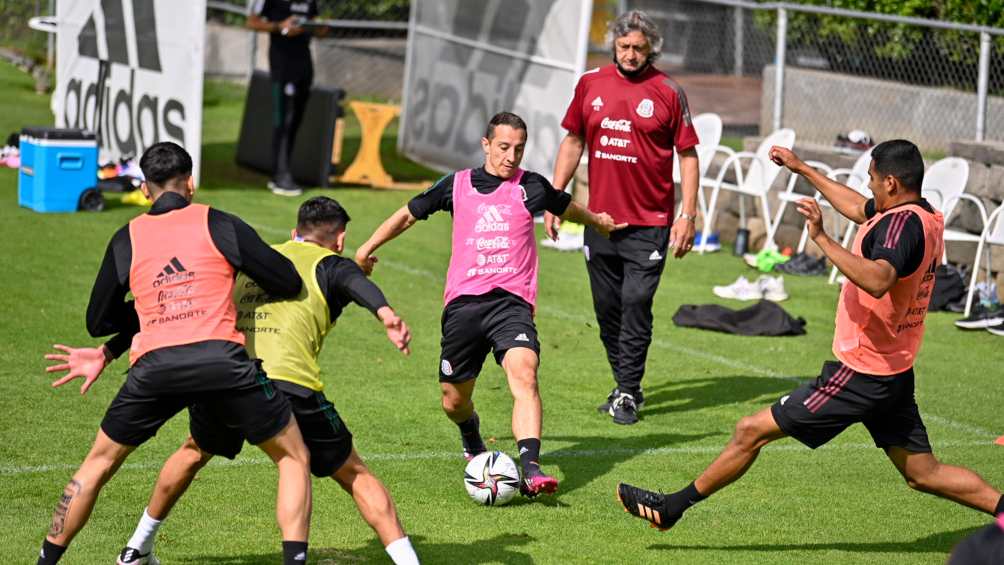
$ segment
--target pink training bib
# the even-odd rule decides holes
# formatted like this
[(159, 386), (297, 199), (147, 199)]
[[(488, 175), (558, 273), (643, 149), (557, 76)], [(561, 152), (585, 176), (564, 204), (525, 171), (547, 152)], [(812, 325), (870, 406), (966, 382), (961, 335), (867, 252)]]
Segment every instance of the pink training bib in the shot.
[(524, 171), (518, 168), (513, 177), (505, 181), (491, 194), (481, 194), (472, 186), (470, 169), (455, 172), (453, 190), (453, 217), (452, 252), (444, 294), (444, 302), (448, 303), (462, 295), (481, 295), (498, 288), (505, 290), (522, 298), (535, 308), (538, 262), (533, 219), (525, 204), (525, 190), (519, 183)]

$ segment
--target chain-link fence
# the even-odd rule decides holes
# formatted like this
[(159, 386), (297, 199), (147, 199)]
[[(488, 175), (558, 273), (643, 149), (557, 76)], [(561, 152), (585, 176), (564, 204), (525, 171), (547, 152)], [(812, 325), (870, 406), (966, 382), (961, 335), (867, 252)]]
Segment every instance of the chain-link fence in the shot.
[[(318, 22), (329, 24), (325, 36), (312, 39), (315, 84), (343, 88), (351, 97), (396, 101), (401, 100), (409, 9), (409, 0), (318, 0)], [(239, 79), (246, 79), (252, 66), (258, 70), (268, 70), (268, 34), (252, 32), (243, 27), (246, 15), (256, 2), (243, 0), (210, 1), (207, 15), (206, 76)]]
[(714, 111), (722, 114), (727, 127), (755, 123), (762, 134), (782, 126), (795, 128), (800, 141), (831, 145), (839, 134), (862, 129), (877, 139), (908, 137), (930, 153), (944, 152), (952, 139), (1004, 140), (1004, 30), (999, 29), (790, 4), (759, 4), (728, 0), (629, 0), (625, 7), (644, 10), (663, 23), (666, 34), (661, 65), (681, 79), (695, 111)]

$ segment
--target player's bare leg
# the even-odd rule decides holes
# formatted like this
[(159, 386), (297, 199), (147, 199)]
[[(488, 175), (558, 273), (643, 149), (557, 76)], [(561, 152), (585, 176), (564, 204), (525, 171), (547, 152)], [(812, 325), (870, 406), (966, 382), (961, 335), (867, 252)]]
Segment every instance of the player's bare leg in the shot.
[(99, 429), (91, 449), (82, 464), (65, 487), (53, 515), (51, 524), (39, 563), (55, 563), (75, 536), (85, 525), (92, 511), (102, 487), (108, 482), (135, 447), (123, 445), (116, 442)]
[(480, 434), (480, 421), (474, 407), (472, 396), (477, 379), (471, 379), (458, 383), (441, 382), (442, 400), (442, 407), (448, 418), (458, 426), (461, 436), (464, 456), (468, 461), (486, 449)]
[(523, 481), (520, 488), (523, 494), (531, 497), (541, 493), (554, 493), (558, 487), (557, 479), (543, 473), (540, 468), (539, 457), (541, 443), (542, 415), (542, 405), (538, 388), (537, 373), (539, 358), (533, 349), (517, 346), (506, 351), (502, 363), (513, 399), (512, 422), (512, 430), (519, 449), (521, 466), (523, 471)]
[(733, 436), (720, 454), (695, 481), (680, 491), (665, 495), (625, 484), (618, 484), (618, 497), (625, 510), (638, 517), (648, 520), (653, 526), (663, 530), (671, 528), (682, 516), (686, 509), (742, 477), (753, 464), (762, 448), (769, 443), (786, 436), (776, 423), (770, 409), (766, 408), (751, 416), (744, 417), (737, 422)]
[(942, 463), (931, 453), (911, 452), (898, 446), (885, 449), (888, 456), (911, 488), (941, 497), (989, 514), (994, 514), (1003, 510), (1001, 492), (995, 489), (976, 473), (966, 468)]
[(308, 538), (311, 509), (311, 479), (309, 467), (309, 452), (304, 444), (296, 420), (291, 418), (286, 427), (273, 437), (257, 445), (263, 451), (276, 463), (279, 473), (279, 480), (276, 507), (276, 516), (284, 542), (306, 542)]
[(119, 554), (118, 565), (130, 565), (134, 563), (159, 563), (153, 555), (153, 548), (158, 530), (177, 502), (185, 493), (198, 473), (212, 458), (212, 454), (201, 450), (190, 435), (183, 443), (165, 462), (159, 474), (146, 509), (131, 537)]
[(371, 527), (385, 546), (405, 535), (397, 516), (395, 505), (384, 485), (372, 474), (353, 448), (348, 460), (331, 476), (345, 492), (352, 496), (361, 516)]

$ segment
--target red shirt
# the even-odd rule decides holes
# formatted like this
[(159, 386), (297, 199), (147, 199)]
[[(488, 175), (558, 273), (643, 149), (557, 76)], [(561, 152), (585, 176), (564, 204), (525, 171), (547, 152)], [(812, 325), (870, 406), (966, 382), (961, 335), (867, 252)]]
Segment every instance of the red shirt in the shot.
[(576, 86), (573, 99), (561, 124), (570, 133), (583, 137), (588, 148), (589, 164), (589, 209), (595, 212), (608, 212), (616, 221), (643, 226), (666, 226), (671, 222), (675, 203), (672, 175), (674, 150), (683, 151), (699, 144), (684, 92), (668, 75), (651, 66), (639, 76), (627, 79), (618, 73), (614, 64), (584, 72)]

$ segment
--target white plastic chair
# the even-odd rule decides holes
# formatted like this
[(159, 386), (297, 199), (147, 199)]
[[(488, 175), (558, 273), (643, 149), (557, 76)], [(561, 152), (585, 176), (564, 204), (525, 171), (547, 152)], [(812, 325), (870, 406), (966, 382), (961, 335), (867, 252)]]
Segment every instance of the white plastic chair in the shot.
[[(794, 130), (786, 128), (775, 131), (763, 140), (755, 153), (747, 152), (732, 153), (723, 164), (716, 178), (710, 185), (712, 189), (705, 223), (702, 229), (704, 233), (713, 233), (715, 208), (717, 204), (719, 192), (723, 189), (759, 199), (765, 223), (770, 221), (771, 215), (767, 196), (772, 185), (782, 168), (769, 159), (768, 153), (771, 147), (778, 146), (790, 149), (794, 146), (795, 138)], [(724, 176), (731, 166), (736, 178), (736, 184), (724, 182)], [(704, 237), (698, 251), (703, 254), (708, 238)], [(742, 169), (742, 161), (748, 162), (746, 169)]]
[[(789, 178), (786, 190), (778, 194), (779, 204), (773, 220), (767, 222), (767, 233), (763, 249), (777, 249), (775, 237), (783, 217), (784, 212), (788, 204), (797, 202), (810, 196), (795, 191), (794, 188), (800, 175), (791, 174)], [(805, 161), (807, 165), (819, 170), (830, 178), (834, 178), (834, 170), (827, 164), (817, 161)], [(802, 252), (807, 244), (808, 231), (807, 226), (803, 226), (801, 237), (796, 252)], [(821, 197), (821, 194), (817, 191), (813, 197), (817, 200), (821, 207), (831, 207), (827, 201)]]
[[(868, 185), (869, 181), (869, 170), (872, 159), (872, 147), (863, 152), (855, 162), (851, 169), (841, 168), (833, 169), (833, 179), (840, 180), (843, 176), (845, 185), (853, 189), (866, 198), (871, 198), (872, 194)], [(842, 247), (849, 248), (858, 225), (853, 222), (849, 221), (841, 241)], [(838, 269), (834, 266), (831, 270), (828, 284), (834, 284), (838, 275)]]
[[(705, 198), (701, 186), (705, 186), (707, 173), (716, 153), (720, 151), (730, 155), (735, 153), (731, 149), (720, 145), (723, 128), (721, 117), (714, 113), (704, 113), (694, 116), (692, 123), (697, 133), (699, 142), (695, 149), (698, 155), (699, 163), (699, 176), (698, 199), (699, 212), (702, 218), (706, 218), (707, 210)], [(673, 169), (673, 178), (678, 187), (682, 180), (678, 154), (674, 154)]]
[[(929, 198), (930, 203), (941, 211), (947, 226), (957, 205), (962, 199), (974, 204), (979, 212), (982, 224), (981, 231), (986, 228), (988, 217), (987, 211), (979, 199), (965, 192), (969, 174), (969, 166), (967, 160), (957, 157), (950, 157), (939, 160), (930, 166), (925, 172), (922, 190), (926, 198), (931, 194), (937, 194), (936, 198)], [(972, 234), (961, 230), (945, 228), (944, 239), (946, 243), (950, 241), (977, 243), (980, 239), (980, 235)], [(947, 250), (942, 258), (942, 262), (947, 264)], [(936, 200), (940, 200), (940, 205), (936, 205)]]
[[(964, 316), (969, 317), (975, 292), (980, 259), (986, 244), (1004, 246), (1004, 203), (991, 213), (987, 219), (984, 229), (979, 238), (970, 281)], [(991, 276), (990, 256), (988, 251), (986, 269), (988, 281)]]

